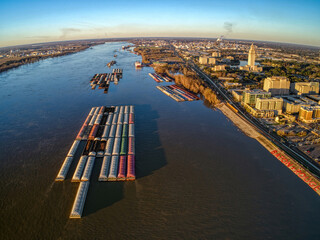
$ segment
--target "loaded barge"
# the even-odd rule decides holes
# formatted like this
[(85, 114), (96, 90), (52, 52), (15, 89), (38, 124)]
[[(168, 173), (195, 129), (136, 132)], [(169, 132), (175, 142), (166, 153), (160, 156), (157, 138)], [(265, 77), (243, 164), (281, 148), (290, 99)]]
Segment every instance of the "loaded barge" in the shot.
[(103, 106), (101, 107), (93, 107), (90, 111), (81, 128), (66, 157), (56, 178), (56, 181), (64, 181), (68, 173), (71, 164), (75, 155), (78, 150), (80, 142), (85, 142), (85, 146), (72, 177), (71, 182), (81, 182), (71, 211), (70, 218), (81, 218), (82, 213), (90, 179), (95, 162), (102, 161), (102, 165), (98, 180), (102, 182), (109, 181), (132, 181), (136, 179), (135, 170), (135, 159), (134, 106), (113, 106), (109, 107)]
[(160, 82), (171, 82), (174, 80), (168, 76), (164, 74), (162, 75), (155, 73), (149, 73), (149, 76), (155, 80), (155, 81), (159, 83)]
[(85, 201), (89, 186), (89, 182), (81, 182), (78, 189), (74, 203), (70, 214), (70, 218), (81, 218)]
[(113, 69), (113, 73), (109, 73), (95, 74), (90, 81), (90, 85), (93, 90), (98, 86), (99, 89), (104, 89), (104, 93), (107, 93), (111, 82), (114, 82), (114, 84), (118, 84), (118, 82), (122, 77), (122, 69)]
[(116, 61), (113, 60), (108, 63), (107, 64), (108, 67), (110, 67), (114, 65), (115, 63), (116, 65)]
[(178, 102), (188, 101), (192, 101), (199, 100), (199, 97), (196, 95), (176, 85), (170, 85), (168, 86), (157, 86), (158, 89), (173, 99)]
[(68, 172), (73, 159), (75, 153), (77, 149), (80, 142), (79, 140), (75, 140), (72, 145), (68, 153), (56, 178), (56, 181), (64, 181)]

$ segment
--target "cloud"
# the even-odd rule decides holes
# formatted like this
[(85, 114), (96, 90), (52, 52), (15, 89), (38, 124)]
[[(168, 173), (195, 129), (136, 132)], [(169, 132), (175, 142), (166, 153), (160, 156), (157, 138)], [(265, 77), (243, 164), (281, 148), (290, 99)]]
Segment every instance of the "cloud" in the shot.
[(75, 33), (81, 32), (81, 29), (75, 28), (64, 28), (60, 29), (62, 33), (60, 37), (62, 39), (68, 38), (66, 37), (71, 34), (71, 35)]
[(225, 34), (229, 34), (233, 32), (233, 23), (229, 22), (224, 22), (224, 29), (228, 32)]
[(23, 38), (37, 39), (47, 39), (53, 37), (51, 36), (27, 36)]

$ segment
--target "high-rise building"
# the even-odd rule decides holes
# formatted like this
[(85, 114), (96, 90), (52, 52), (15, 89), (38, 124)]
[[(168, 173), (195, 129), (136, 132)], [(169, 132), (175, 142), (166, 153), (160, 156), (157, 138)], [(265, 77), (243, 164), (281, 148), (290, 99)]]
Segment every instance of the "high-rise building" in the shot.
[(255, 66), (255, 57), (256, 53), (255, 50), (255, 46), (252, 44), (249, 51), (248, 58), (248, 66), (252, 67)]
[(311, 107), (301, 107), (299, 111), (299, 119), (302, 120), (308, 121), (312, 120), (313, 112), (313, 108)]
[(265, 99), (257, 98), (255, 108), (259, 110), (273, 110), (282, 111), (283, 105), (283, 99), (279, 97), (273, 97), (275, 98)]
[(320, 107), (318, 106), (309, 106), (311, 107), (302, 106), (299, 111), (299, 120), (307, 122), (310, 122), (319, 121), (320, 117)]
[(208, 64), (214, 64), (212, 65), (216, 64), (216, 58), (212, 57), (209, 57), (208, 60)]
[(255, 46), (252, 44), (249, 51), (248, 58), (248, 64), (245, 66), (240, 66), (240, 70), (252, 72), (260, 72), (264, 69), (261, 66), (257, 65), (255, 65), (255, 59), (256, 55)]
[(221, 53), (217, 51), (213, 52), (212, 53), (212, 57), (221, 57)]
[(319, 106), (316, 106), (315, 108), (314, 106), (313, 117), (319, 119), (320, 117), (320, 110)]
[(265, 79), (264, 78), (264, 83), (263, 90), (268, 91), (266, 92), (271, 92), (272, 96), (279, 95), (287, 95), (289, 94), (290, 82), (288, 78), (287, 77), (273, 76), (271, 78), (269, 77)]
[(234, 89), (233, 91), (232, 89), (232, 94), (234, 98), (235, 101), (240, 102), (242, 100), (243, 90), (239, 89)]
[(208, 64), (208, 57), (204, 56), (200, 56), (199, 59), (199, 63), (202, 64)]
[(271, 97), (271, 93), (270, 92), (266, 92), (258, 89), (253, 89), (255, 90), (245, 90), (243, 93), (242, 102), (249, 105), (254, 106), (255, 106), (257, 98), (269, 98)]
[(297, 83), (292, 83), (290, 89), (290, 91), (294, 93), (299, 95), (306, 94), (319, 94), (319, 82), (299, 82)]
[(284, 103), (283, 101), (283, 106), (285, 110), (285, 112), (289, 114), (298, 113), (301, 107), (310, 107), (314, 102), (310, 100), (304, 99), (299, 96), (294, 96), (289, 95), (285, 96), (282, 96)]
[(231, 66), (228, 65), (216, 65), (212, 68), (210, 68), (214, 71), (225, 71), (226, 69), (227, 68)]

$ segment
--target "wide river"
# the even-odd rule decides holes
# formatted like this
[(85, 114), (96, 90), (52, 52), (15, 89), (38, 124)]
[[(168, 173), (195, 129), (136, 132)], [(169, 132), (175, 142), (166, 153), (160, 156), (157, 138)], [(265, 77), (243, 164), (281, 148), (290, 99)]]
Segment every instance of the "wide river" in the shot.
[[(257, 142), (243, 134), (220, 111), (208, 108), (201, 101), (178, 103), (155, 88), (157, 84), (148, 74), (153, 68), (135, 69), (134, 62), (142, 57), (120, 49), (125, 43), (118, 42), (100, 45), (75, 54), (45, 60), (31, 64), (0, 74), (0, 239), (190, 239), (320, 239), (320, 197)], [(63, 182), (53, 182), (67, 153), (90, 109), (94, 106), (131, 104), (135, 106), (136, 158), (136, 168), (137, 180), (133, 182), (97, 182), (102, 160), (96, 160), (82, 219), (68, 219), (79, 183), (69, 182), (77, 162), (72, 164), (67, 180)], [(118, 54), (116, 68), (123, 68), (123, 76), (118, 85), (110, 84), (109, 92), (105, 95), (102, 90), (92, 90), (88, 82), (95, 73), (111, 72), (105, 64), (113, 59), (113, 54)]]

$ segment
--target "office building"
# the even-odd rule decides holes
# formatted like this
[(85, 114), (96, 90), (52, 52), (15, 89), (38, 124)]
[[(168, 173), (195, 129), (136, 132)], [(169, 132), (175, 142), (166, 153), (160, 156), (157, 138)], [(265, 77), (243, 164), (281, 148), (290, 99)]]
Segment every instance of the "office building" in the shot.
[(212, 65), (216, 64), (216, 58), (212, 57), (209, 57), (208, 60), (208, 64), (212, 64)]
[(313, 117), (313, 107), (301, 107), (299, 111), (299, 120), (306, 121), (311, 121)]
[(258, 98), (256, 101), (255, 108), (259, 110), (273, 110), (282, 111), (283, 105), (283, 99), (278, 97), (279, 98), (274, 97), (269, 99), (265, 98), (266, 99)]
[(319, 82), (299, 82), (297, 83), (292, 83), (290, 87), (290, 91), (295, 94), (299, 95), (308, 94), (319, 94)]
[(214, 58), (218, 57), (221, 57), (221, 53), (217, 51), (218, 52), (212, 52), (212, 57), (216, 57)]
[(304, 98), (302, 98), (299, 96), (293, 96), (289, 95), (287, 96), (282, 96), (283, 102), (283, 107), (286, 113), (291, 114), (298, 113), (301, 107), (310, 107), (310, 106), (315, 104), (316, 103), (312, 101)]
[(271, 92), (272, 96), (281, 95), (288, 95), (289, 93), (290, 86), (290, 82), (288, 78), (284, 77), (276, 76), (272, 76), (274, 77), (269, 77), (265, 79), (264, 78), (264, 83), (263, 90), (268, 91), (266, 92)]
[(199, 58), (199, 62), (200, 64), (204, 64), (204, 65), (208, 64), (208, 57), (204, 56), (200, 56)]
[(246, 90), (243, 92), (242, 103), (247, 104), (251, 106), (255, 106), (257, 98), (270, 98), (272, 93), (257, 89), (253, 89), (255, 90)]

